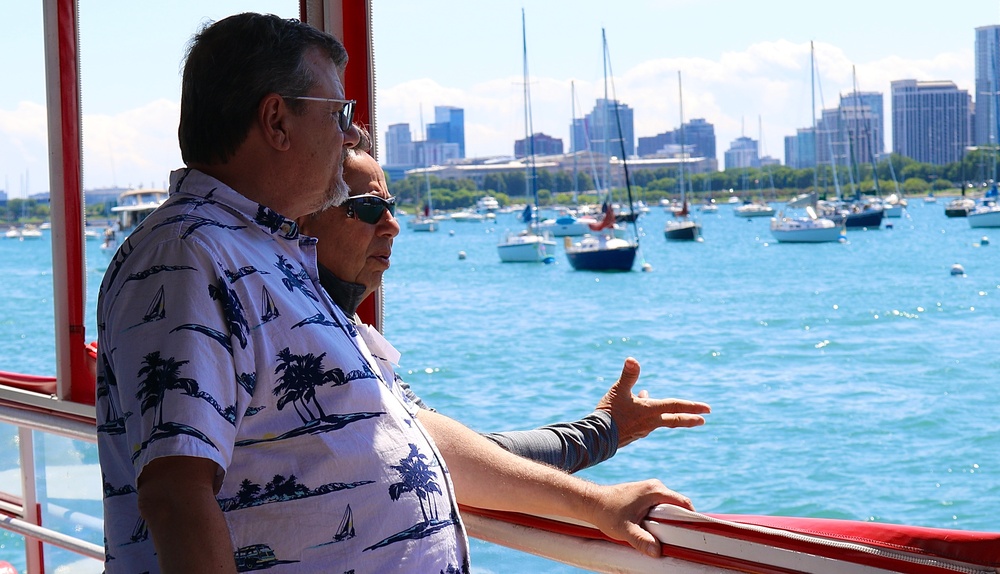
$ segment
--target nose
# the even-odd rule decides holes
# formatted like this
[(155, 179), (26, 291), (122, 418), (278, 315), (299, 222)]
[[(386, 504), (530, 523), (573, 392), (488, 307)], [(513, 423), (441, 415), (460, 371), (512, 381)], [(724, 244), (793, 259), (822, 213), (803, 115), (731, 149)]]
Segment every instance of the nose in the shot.
[(346, 148), (353, 148), (357, 147), (360, 141), (360, 133), (357, 126), (353, 123), (350, 128), (344, 134), (344, 142), (343, 146)]
[(401, 228), (398, 220), (391, 214), (387, 211), (385, 211), (378, 224), (378, 234), (384, 237), (395, 238), (400, 232)]

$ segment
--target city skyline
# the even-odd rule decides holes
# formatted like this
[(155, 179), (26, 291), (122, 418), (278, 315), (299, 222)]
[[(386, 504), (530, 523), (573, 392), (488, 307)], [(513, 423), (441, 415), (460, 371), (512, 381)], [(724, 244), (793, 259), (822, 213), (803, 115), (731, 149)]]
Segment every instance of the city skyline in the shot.
[[(741, 134), (759, 140), (758, 121), (764, 126), (761, 153), (784, 159), (783, 138), (810, 125), (809, 41), (814, 39), (825, 106), (817, 92), (816, 108), (836, 106), (840, 94), (851, 91), (852, 67), (856, 68), (859, 92), (880, 91), (888, 101), (891, 80), (948, 81), (975, 94), (975, 28), (1000, 23), (1000, 4), (995, 0), (970, 0), (954, 10), (941, 10), (939, 2), (877, 3), (849, 0), (807, 9), (790, 0), (762, 0), (754, 4), (713, 0), (626, 0), (611, 7), (589, 0), (555, 0), (525, 7), (535, 130), (569, 142), (571, 115), (570, 81), (577, 87), (577, 118), (602, 94), (601, 27), (606, 29), (614, 76), (614, 91), (607, 94), (635, 110), (635, 139), (674, 130), (679, 125), (677, 71), (684, 73), (684, 118), (703, 118), (715, 126), (719, 155)], [(180, 0), (170, 5), (135, 5), (124, 0), (113, 0), (81, 7), (85, 188), (133, 185), (160, 186), (181, 162), (176, 140), (180, 67), (185, 45), (200, 23), (249, 9), (296, 17), (299, 3), (293, 0), (218, 0), (208, 3)], [(490, 3), (379, 0), (373, 3), (378, 125), (374, 129), (381, 148), (387, 126), (400, 122), (419, 127), (419, 107), (453, 106), (465, 109), (465, 156), (511, 155), (513, 141), (524, 138), (519, 4), (502, 0)], [(11, 197), (21, 197), (20, 179), (28, 179), (32, 194), (48, 189), (40, 5), (26, 1), (9, 7), (10, 17), (20, 24), (0, 39), (5, 71), (17, 81), (0, 95), (0, 181)], [(891, 149), (891, 131), (886, 125), (886, 149)]]

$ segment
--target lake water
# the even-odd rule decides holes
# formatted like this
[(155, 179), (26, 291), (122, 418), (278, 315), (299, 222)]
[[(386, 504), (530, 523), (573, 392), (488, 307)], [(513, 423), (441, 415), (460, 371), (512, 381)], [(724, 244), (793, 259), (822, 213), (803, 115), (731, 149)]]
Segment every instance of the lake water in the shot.
[[(944, 197), (936, 205), (913, 200), (906, 215), (880, 230), (850, 230), (843, 244), (776, 244), (769, 234), (767, 218), (738, 219), (727, 204), (716, 214), (701, 216), (703, 243), (666, 243), (662, 232), (667, 216), (658, 206), (642, 218), (641, 257), (632, 273), (606, 274), (572, 271), (559, 245), (554, 264), (500, 264), (495, 246), (505, 228), (517, 228), (513, 215), (501, 214), (496, 223), (445, 223), (442, 231), (425, 235), (402, 229), (386, 279), (386, 335), (403, 354), (401, 372), (428, 403), (479, 431), (517, 429), (579, 417), (589, 412), (617, 376), (625, 356), (635, 356), (643, 366), (639, 386), (655, 396), (683, 397), (712, 404), (707, 424), (697, 429), (659, 430), (583, 476), (602, 483), (654, 477), (690, 497), (699, 511), (838, 518), (1000, 532), (1000, 387), (996, 386), (1000, 363), (1000, 232), (991, 246), (980, 241), (993, 230), (970, 229), (966, 219), (943, 216)], [(43, 374), (53, 373), (50, 245), (43, 241), (0, 241), (0, 262), (5, 279), (0, 288), (0, 369)], [(81, 465), (96, 465), (96, 448), (51, 438), (44, 445), (52, 502), (99, 514), (100, 475), (61, 485)], [(566, 566), (474, 540), (473, 568), (476, 573), (579, 572)], [(94, 338), (93, 301), (106, 261), (95, 242), (88, 242), (88, 338)], [(0, 482), (7, 488), (18, 464), (13, 430), (0, 427)], [(22, 539), (0, 533), (0, 557), (23, 569)], [(956, 262), (966, 268), (966, 277), (948, 273)], [(66, 554), (55, 553), (47, 564), (73, 559)], [(100, 544), (100, 533), (77, 532)], [(637, 271), (645, 261), (653, 271)]]

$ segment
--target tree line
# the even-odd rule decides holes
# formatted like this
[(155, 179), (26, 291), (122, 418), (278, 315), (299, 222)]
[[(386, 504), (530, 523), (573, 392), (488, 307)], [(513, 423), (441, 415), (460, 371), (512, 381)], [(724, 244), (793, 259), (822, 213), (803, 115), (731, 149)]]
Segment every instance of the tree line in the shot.
[[(894, 153), (873, 167), (869, 164), (850, 168), (846, 166), (797, 169), (786, 166), (768, 166), (757, 168), (735, 168), (717, 172), (685, 175), (686, 192), (699, 198), (727, 196), (731, 193), (744, 198), (752, 196), (774, 201), (788, 199), (798, 194), (815, 190), (822, 197), (835, 197), (839, 185), (842, 196), (851, 196), (856, 192), (870, 195), (898, 193), (910, 196), (938, 192), (981, 194), (985, 183), (993, 179), (996, 151), (980, 148), (969, 152), (961, 161), (942, 166), (919, 162)], [(485, 175), (481, 186), (471, 179), (446, 179), (411, 175), (402, 180), (390, 182), (390, 190), (400, 205), (423, 209), (429, 185), (434, 208), (444, 210), (470, 208), (483, 195), (493, 195), (502, 206), (526, 201), (528, 190), (526, 174), (521, 171)], [(577, 171), (575, 186), (573, 173), (569, 170), (554, 172), (539, 170), (536, 175), (536, 186), (540, 205), (572, 205), (574, 189), (579, 190), (576, 199), (579, 203), (598, 203), (603, 200), (595, 189), (593, 177), (586, 173)], [(633, 198), (652, 203), (664, 198), (675, 199), (680, 195), (678, 167), (662, 167), (654, 169), (628, 170)], [(612, 192), (615, 201), (625, 201), (624, 186), (620, 181)]]

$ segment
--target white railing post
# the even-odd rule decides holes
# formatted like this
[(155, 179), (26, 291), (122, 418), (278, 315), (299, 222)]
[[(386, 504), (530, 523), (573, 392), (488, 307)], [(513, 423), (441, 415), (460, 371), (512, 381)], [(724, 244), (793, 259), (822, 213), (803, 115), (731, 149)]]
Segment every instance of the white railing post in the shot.
[[(21, 485), (23, 506), (22, 510), (23, 520), (33, 525), (40, 526), (40, 518), (37, 501), (36, 488), (36, 472), (32, 431), (27, 428), (18, 426), (18, 436), (21, 477)], [(25, 536), (25, 555), (28, 574), (42, 574), (43, 570), (42, 549), (42, 542), (36, 538)]]

